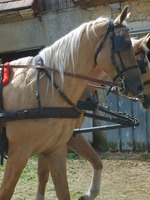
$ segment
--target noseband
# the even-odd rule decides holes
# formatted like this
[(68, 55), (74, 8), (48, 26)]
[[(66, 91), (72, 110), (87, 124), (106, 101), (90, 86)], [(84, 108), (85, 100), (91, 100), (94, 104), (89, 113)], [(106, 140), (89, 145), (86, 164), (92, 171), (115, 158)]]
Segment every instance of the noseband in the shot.
[[(131, 41), (126, 41), (126, 39), (124, 35), (115, 36), (114, 25), (113, 20), (109, 20), (108, 28), (106, 33), (97, 50), (95, 56), (95, 64), (97, 64), (97, 57), (101, 50), (103, 46), (103, 45), (107, 38), (110, 33), (110, 41), (111, 53), (111, 57), (112, 63), (117, 72), (117, 75), (114, 77), (113, 82), (114, 82), (119, 76), (122, 81), (122, 83), (125, 79), (122, 74), (128, 70), (135, 68), (138, 68), (138, 65), (128, 66), (130, 67), (125, 67), (125, 66), (120, 53), (122, 51), (126, 48), (130, 48), (131, 46)], [(115, 57), (114, 54), (117, 53), (119, 57), (122, 66), (122, 70), (120, 70), (116, 63)], [(123, 25), (119, 25), (118, 27), (122, 27), (127, 29), (127, 27)]]

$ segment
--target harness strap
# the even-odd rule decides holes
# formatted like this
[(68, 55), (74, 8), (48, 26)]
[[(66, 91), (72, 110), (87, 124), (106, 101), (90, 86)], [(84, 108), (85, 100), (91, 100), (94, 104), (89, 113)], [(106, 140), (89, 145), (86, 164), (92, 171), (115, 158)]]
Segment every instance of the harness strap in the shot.
[(80, 117), (80, 113), (76, 110), (72, 108), (60, 107), (43, 107), (42, 110), (37, 109), (39, 108), (33, 109), (27, 109), (15, 111), (12, 111), (0, 113), (0, 122), (2, 122), (2, 123), (7, 121), (18, 120), (32, 119), (49, 118), (78, 118)]
[[(121, 71), (121, 75), (122, 74), (127, 71), (131, 69), (138, 68), (138, 65), (133, 65), (135, 66), (131, 66), (127, 68), (125, 68)], [(113, 82), (109, 89), (107, 93), (107, 96), (111, 91), (112, 87), (113, 87), (116, 80), (119, 76), (118, 73), (113, 80)], [(122, 76), (122, 78), (123, 78), (123, 77)]]
[[(119, 68), (116, 63), (114, 55), (114, 47), (113, 40), (114, 34), (112, 31), (110, 34), (110, 38), (111, 52), (111, 57), (112, 63), (114, 67), (117, 72), (117, 76), (119, 77), (123, 76), (122, 75)], [(114, 80), (113, 78), (113, 82), (114, 84)]]
[[(41, 110), (42, 109), (41, 104), (39, 92), (39, 82), (40, 74), (40, 70), (41, 69), (37, 68), (37, 77), (36, 92), (36, 98), (39, 110)], [(34, 57), (34, 65), (37, 65), (44, 66), (44, 63), (42, 58), (38, 55)]]
[(144, 55), (142, 59), (141, 60), (137, 60), (138, 65), (142, 74), (146, 73), (146, 68), (145, 70), (146, 65), (145, 65), (144, 61), (146, 57), (146, 52), (144, 50), (139, 50), (141, 51), (137, 51), (135, 54), (135, 56), (140, 55), (138, 54), (143, 54)]
[(109, 33), (114, 30), (114, 27), (113, 20), (109, 20), (109, 22), (108, 26), (107, 31), (102, 41), (101, 41), (99, 46), (96, 52), (95, 57), (95, 64), (97, 64), (97, 57), (103, 46), (105, 41), (106, 41), (107, 38)]
[(1, 128), (0, 132), (1, 130), (0, 139), (0, 164), (3, 165), (4, 158), (7, 159), (5, 155), (6, 154), (8, 153), (8, 140), (6, 136), (6, 131), (5, 127), (2, 127), (2, 124), (0, 128)]
[(134, 54), (137, 55), (138, 55), (142, 53), (145, 54), (145, 51), (142, 49), (138, 51)]
[(122, 58), (119, 51), (118, 53), (117, 51), (121, 64), (123, 69), (125, 69), (125, 66), (123, 62)]
[(144, 85), (145, 86), (149, 84), (150, 84), (150, 80), (146, 81), (143, 83)]
[[(53, 84), (56, 90), (65, 101), (73, 108), (81, 114), (81, 110), (71, 101), (70, 102), (70, 98), (69, 100), (68, 98), (63, 92), (59, 86), (58, 88), (58, 86), (53, 80)], [(48, 74), (48, 70), (45, 69), (46, 74), (50, 81), (51, 81), (51, 77), (49, 73)]]
[(36, 97), (39, 110), (41, 110), (42, 109), (41, 104), (39, 92), (39, 81), (40, 73), (40, 69), (37, 69), (37, 80), (36, 93)]
[[(139, 66), (138, 65), (134, 65), (127, 68), (125, 68), (121, 71), (121, 75), (122, 74), (127, 71), (131, 69), (138, 68)], [(113, 80), (113, 81), (117, 81), (116, 80), (119, 76), (117, 74)]]
[(88, 97), (86, 101), (78, 100), (77, 105), (80, 109), (85, 110), (95, 111), (98, 105), (99, 101), (98, 96), (95, 97), (95, 98), (89, 93), (87, 89), (86, 88), (84, 92), (86, 93), (87, 97)]
[(0, 155), (1, 159), (0, 160), (0, 164), (3, 165), (4, 155), (4, 151), (3, 138), (3, 129), (1, 125), (0, 129), (1, 128), (0, 142)]
[(3, 68), (0, 68), (0, 112), (1, 112), (5, 111), (3, 109), (3, 99), (2, 95), (3, 87), (2, 83), (3, 79)]
[[(53, 84), (56, 90), (61, 96), (69, 105), (80, 113), (81, 113), (81, 110), (74, 104), (73, 104), (63, 92), (57, 85), (53, 80)], [(41, 111), (42, 108), (41, 105), (39, 91), (39, 84), (40, 72), (40, 68), (37, 68), (37, 80), (36, 93), (36, 97), (39, 110)], [(34, 58), (34, 62), (36, 66), (37, 65), (44, 66), (44, 63), (42, 58), (38, 55)], [(51, 81), (51, 77), (49, 73), (48, 74), (48, 70), (44, 69), (46, 74), (50, 81)]]
[(88, 98), (87, 100), (88, 100), (96, 104), (98, 104), (99, 100), (97, 95), (96, 98), (92, 97), (94, 96), (90, 94), (86, 88), (85, 91), (84, 91)]

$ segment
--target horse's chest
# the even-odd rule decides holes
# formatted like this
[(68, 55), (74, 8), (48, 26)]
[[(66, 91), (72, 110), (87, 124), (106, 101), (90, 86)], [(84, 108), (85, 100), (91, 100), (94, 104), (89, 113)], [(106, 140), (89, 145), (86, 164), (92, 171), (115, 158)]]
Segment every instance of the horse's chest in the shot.
[(71, 137), (74, 129), (77, 122), (77, 119), (39, 119), (37, 120), (23, 120), (19, 121), (9, 122), (6, 124), (7, 136), (10, 143), (19, 143), (16, 145), (23, 146), (30, 146), (30, 147), (34, 153), (39, 153), (46, 150), (47, 149), (52, 149), (56, 147), (67, 143)]

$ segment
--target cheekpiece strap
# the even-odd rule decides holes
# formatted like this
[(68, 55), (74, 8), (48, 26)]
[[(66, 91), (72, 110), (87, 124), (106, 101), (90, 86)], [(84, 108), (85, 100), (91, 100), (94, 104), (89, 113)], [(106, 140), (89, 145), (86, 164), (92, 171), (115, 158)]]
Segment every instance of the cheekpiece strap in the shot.
[(114, 25), (113, 20), (109, 20), (107, 31), (102, 41), (101, 41), (99, 46), (96, 52), (95, 57), (95, 64), (97, 64), (97, 60), (96, 62), (97, 58), (97, 57), (103, 46), (103, 45), (107, 38), (109, 33), (114, 31)]

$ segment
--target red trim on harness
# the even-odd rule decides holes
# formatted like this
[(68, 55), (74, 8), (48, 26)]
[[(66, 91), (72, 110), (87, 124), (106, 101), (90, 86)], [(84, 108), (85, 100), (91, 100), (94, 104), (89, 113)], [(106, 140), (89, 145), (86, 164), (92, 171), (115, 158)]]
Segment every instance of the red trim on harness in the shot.
[[(8, 82), (9, 80), (9, 68), (4, 68), (3, 79), (2, 83), (4, 87)], [(9, 66), (9, 64), (11, 63), (7, 62), (3, 65), (8, 66)]]

